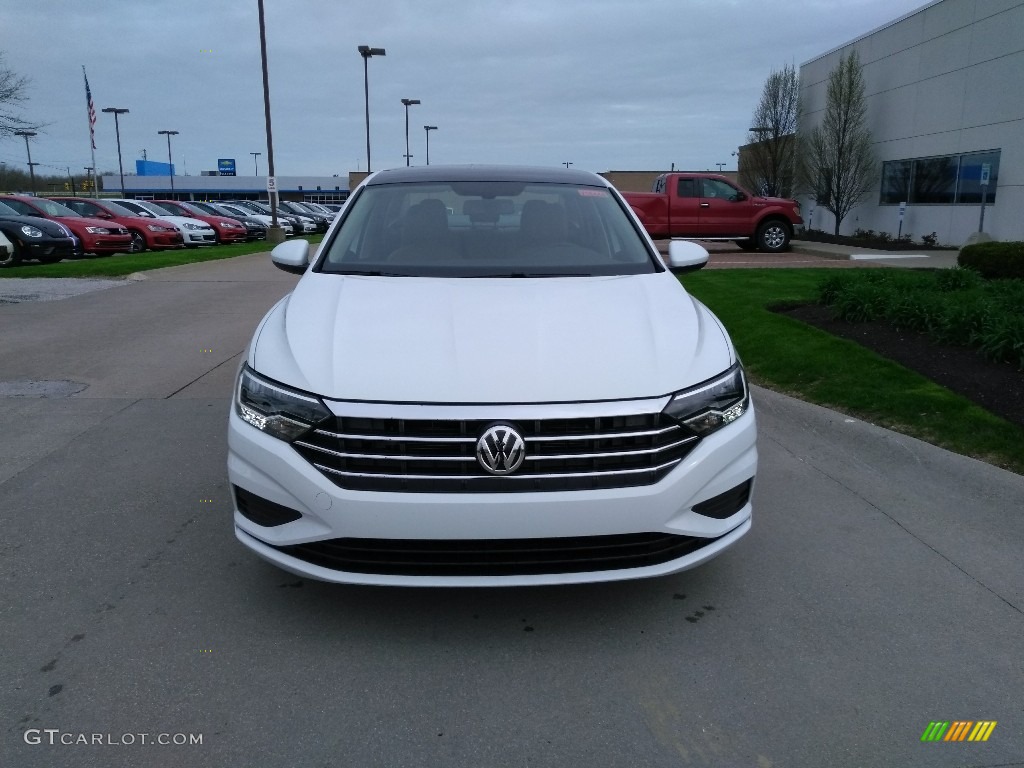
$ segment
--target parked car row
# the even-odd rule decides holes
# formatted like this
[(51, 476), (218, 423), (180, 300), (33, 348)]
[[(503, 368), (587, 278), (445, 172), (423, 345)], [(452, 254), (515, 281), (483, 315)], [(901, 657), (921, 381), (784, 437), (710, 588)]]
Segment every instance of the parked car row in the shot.
[[(28, 260), (52, 263), (65, 258), (109, 255), (120, 252), (131, 253), (172, 248), (191, 247), (265, 239), (273, 220), (269, 202), (244, 200), (208, 202), (165, 200), (104, 199), (61, 196), (47, 198), (18, 195), (0, 195), (0, 231), (11, 244), (0, 249), (0, 268)], [(280, 201), (276, 210), (278, 222), (287, 237), (326, 231), (337, 212), (319, 204)]]

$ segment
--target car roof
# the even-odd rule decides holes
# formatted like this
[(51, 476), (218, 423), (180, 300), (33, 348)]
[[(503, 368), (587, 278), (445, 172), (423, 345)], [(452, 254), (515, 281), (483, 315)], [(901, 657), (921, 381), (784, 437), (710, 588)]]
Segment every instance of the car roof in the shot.
[(592, 172), (565, 168), (501, 165), (433, 165), (427, 166), (397, 168), (379, 171), (370, 176), (365, 183), (369, 186), (388, 184), (416, 182), (499, 181), (572, 184), (592, 186), (611, 186), (606, 180)]

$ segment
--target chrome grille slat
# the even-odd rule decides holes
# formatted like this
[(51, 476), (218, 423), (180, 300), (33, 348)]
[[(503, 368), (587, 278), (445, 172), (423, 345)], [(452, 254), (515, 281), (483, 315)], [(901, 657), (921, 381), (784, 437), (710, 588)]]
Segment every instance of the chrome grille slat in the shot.
[[(595, 411), (595, 403), (582, 404), (580, 417), (564, 406), (556, 415), (540, 406), (534, 418), (524, 406), (516, 406), (516, 418), (457, 418), (466, 415), (463, 407), (432, 406), (427, 418), (391, 418), (382, 414), (349, 416), (342, 413), (324, 421), (293, 444), (296, 451), (337, 485), (352, 490), (416, 493), (504, 493), (508, 492), (588, 490), (649, 485), (658, 482), (700, 442), (691, 430), (662, 416), (660, 411), (628, 413), (617, 403), (606, 416)], [(495, 423), (511, 423), (524, 439), (526, 458), (516, 471), (506, 475), (491, 475), (477, 462), (477, 440)], [(645, 401), (637, 408), (651, 408), (651, 401)], [(488, 407), (491, 412), (501, 414), (499, 407)]]

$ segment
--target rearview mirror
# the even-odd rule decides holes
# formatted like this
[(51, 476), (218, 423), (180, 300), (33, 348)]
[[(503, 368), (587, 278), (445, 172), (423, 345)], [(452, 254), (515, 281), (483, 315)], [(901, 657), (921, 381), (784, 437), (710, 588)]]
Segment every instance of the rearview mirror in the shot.
[(682, 240), (673, 240), (669, 243), (668, 262), (668, 269), (675, 274), (683, 274), (701, 269), (709, 261), (709, 254), (707, 250), (695, 242)]
[(294, 240), (281, 243), (272, 250), (271, 257), (275, 266), (287, 272), (295, 274), (304, 274), (309, 264), (309, 242), (304, 240)]

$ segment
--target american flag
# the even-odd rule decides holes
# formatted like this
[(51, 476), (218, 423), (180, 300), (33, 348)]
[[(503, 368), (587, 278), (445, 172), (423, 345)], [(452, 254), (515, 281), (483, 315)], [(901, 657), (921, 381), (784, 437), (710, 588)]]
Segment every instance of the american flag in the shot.
[(96, 121), (96, 114), (94, 104), (84, 66), (83, 67), (83, 76), (85, 80), (85, 86), (87, 101), (88, 117), (90, 129), (90, 135), (92, 150), (96, 149), (94, 132)]

